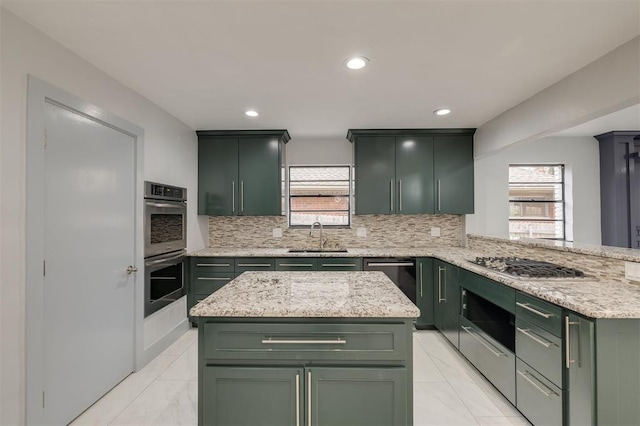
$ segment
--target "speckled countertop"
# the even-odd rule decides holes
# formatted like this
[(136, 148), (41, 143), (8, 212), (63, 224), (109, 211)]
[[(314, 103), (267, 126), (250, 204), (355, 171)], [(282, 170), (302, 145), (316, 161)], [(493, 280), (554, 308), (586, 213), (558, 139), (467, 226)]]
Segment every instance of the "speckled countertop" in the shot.
[(345, 253), (288, 253), (287, 249), (238, 249), (208, 248), (189, 253), (192, 256), (245, 257), (410, 257), (433, 257), (450, 263), (563, 307), (592, 318), (640, 318), (640, 285), (605, 282), (591, 279), (567, 281), (543, 279), (533, 280), (514, 279), (468, 262), (483, 253), (459, 247), (442, 246), (420, 248), (350, 249)]
[(383, 272), (246, 272), (192, 308), (190, 312), (191, 316), (224, 317), (279, 317), (299, 318), (316, 317), (367, 318), (416, 318), (421, 312)]

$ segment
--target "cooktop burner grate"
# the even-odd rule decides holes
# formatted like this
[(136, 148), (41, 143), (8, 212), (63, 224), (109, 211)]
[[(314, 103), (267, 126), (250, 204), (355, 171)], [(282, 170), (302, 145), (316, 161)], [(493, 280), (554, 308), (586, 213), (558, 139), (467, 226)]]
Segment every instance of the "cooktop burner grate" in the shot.
[(518, 277), (543, 278), (581, 278), (585, 276), (584, 272), (573, 268), (566, 267), (548, 262), (514, 257), (477, 257), (472, 263), (497, 271)]

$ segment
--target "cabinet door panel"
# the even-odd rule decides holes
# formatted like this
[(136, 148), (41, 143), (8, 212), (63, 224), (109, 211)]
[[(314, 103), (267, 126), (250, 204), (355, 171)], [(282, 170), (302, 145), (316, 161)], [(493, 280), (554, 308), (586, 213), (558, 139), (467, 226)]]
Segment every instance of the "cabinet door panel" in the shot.
[(434, 214), (433, 156), (433, 136), (427, 136), (415, 137), (411, 136), (396, 137), (396, 185), (397, 213), (406, 214)]
[(460, 303), (460, 289), (458, 279), (458, 273), (459, 269), (455, 266), (450, 264), (446, 264), (445, 276), (445, 281), (443, 285), (445, 286), (445, 302), (444, 309), (442, 313), (442, 332), (449, 341), (457, 348), (459, 347), (459, 325)]
[(237, 211), (238, 169), (238, 138), (222, 138), (200, 137), (198, 147), (198, 215), (232, 215)]
[(239, 215), (281, 215), (281, 176), (280, 153), (281, 145), (276, 138), (241, 138), (239, 144)]
[(374, 426), (403, 425), (407, 424), (407, 405), (407, 371), (403, 368), (374, 369), (360, 368), (313, 368), (305, 370), (307, 383), (307, 401), (311, 401), (307, 414), (307, 419), (311, 417), (311, 424), (316, 426), (337, 425), (362, 426)]
[[(594, 347), (594, 323), (575, 314), (565, 315), (565, 327), (567, 328), (565, 337), (568, 341), (567, 348), (570, 352), (564, 355), (569, 359), (568, 379), (567, 418), (569, 425), (591, 425), (596, 424), (594, 412), (595, 402), (594, 390), (596, 385), (595, 380)], [(608, 362), (604, 358), (603, 363)]]
[(417, 266), (418, 270), (416, 272), (417, 281), (416, 285), (417, 289), (417, 303), (416, 303), (420, 310), (420, 315), (416, 321), (416, 328), (432, 328), (434, 325), (434, 306), (433, 289), (434, 285), (433, 276), (433, 259), (427, 258), (425, 259), (417, 259)]
[(474, 177), (473, 154), (473, 137), (469, 135), (439, 135), (434, 137), (434, 170), (436, 189), (435, 212), (441, 214), (469, 214), (474, 212)]
[[(204, 367), (204, 387), (199, 406), (202, 411), (198, 424), (215, 426), (232, 425), (253, 425), (257, 426), (290, 425), (302, 424), (302, 369), (290, 368), (262, 368), (216, 367)], [(298, 424), (296, 421), (296, 414), (300, 415)]]
[(395, 213), (395, 137), (359, 137), (355, 144), (355, 188), (356, 214), (384, 214)]
[(317, 269), (320, 271), (362, 271), (362, 258), (347, 258), (327, 257), (317, 259)]

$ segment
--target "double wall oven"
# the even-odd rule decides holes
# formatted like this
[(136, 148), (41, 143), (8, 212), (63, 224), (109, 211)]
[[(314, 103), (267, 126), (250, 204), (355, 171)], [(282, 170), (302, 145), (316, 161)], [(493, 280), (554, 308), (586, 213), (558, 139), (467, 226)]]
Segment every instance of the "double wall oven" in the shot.
[(145, 252), (145, 293), (144, 316), (146, 317), (180, 298), (185, 295), (185, 269), (187, 221), (187, 189), (146, 181), (145, 185), (144, 228)]

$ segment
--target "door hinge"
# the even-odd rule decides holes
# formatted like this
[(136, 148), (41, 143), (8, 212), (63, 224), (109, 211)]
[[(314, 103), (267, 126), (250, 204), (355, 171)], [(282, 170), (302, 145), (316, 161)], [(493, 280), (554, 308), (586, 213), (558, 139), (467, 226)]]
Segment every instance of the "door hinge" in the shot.
[(45, 408), (45, 393), (43, 390), (42, 395), (42, 408)]
[(46, 148), (48, 141), (48, 136), (46, 128), (44, 131), (44, 147)]
[(46, 276), (46, 262), (47, 261), (43, 260), (43, 276)]

